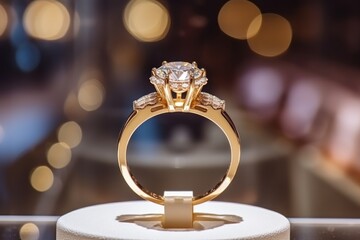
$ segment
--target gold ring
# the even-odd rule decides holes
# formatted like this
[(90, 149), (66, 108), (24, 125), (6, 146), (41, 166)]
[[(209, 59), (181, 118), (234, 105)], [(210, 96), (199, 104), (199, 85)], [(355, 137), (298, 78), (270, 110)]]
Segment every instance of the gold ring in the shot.
[(156, 87), (156, 92), (151, 93), (140, 98), (134, 102), (133, 106), (134, 110), (129, 117), (120, 133), (118, 145), (118, 161), (121, 172), (126, 182), (134, 192), (144, 199), (159, 204), (164, 204), (164, 197), (150, 191), (142, 186), (131, 172), (127, 163), (127, 146), (132, 135), (139, 126), (149, 119), (158, 115), (167, 113), (180, 112), (196, 114), (206, 118), (215, 123), (224, 133), (229, 141), (231, 152), (231, 159), (229, 168), (223, 178), (211, 189), (202, 195), (193, 197), (193, 204), (199, 204), (211, 200), (219, 195), (228, 187), (235, 175), (240, 161), (240, 142), (238, 133), (232, 121), (225, 111), (225, 101), (205, 92), (201, 92), (202, 87), (207, 83), (206, 73), (204, 69), (199, 69), (196, 63), (178, 62), (163, 62), (161, 67), (152, 69), (152, 75), (149, 80)]

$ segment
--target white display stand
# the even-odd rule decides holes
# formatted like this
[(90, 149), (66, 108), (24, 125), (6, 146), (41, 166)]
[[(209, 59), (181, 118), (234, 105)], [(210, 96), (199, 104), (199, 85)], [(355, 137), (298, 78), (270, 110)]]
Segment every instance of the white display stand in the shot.
[(203, 230), (186, 229), (186, 230), (163, 229), (163, 230), (147, 228), (134, 223), (119, 222), (117, 219), (121, 215), (129, 215), (162, 214), (164, 210), (162, 206), (150, 202), (142, 201), (132, 201), (91, 206), (71, 212), (59, 218), (56, 229), (56, 240), (98, 240), (102, 239), (123, 240), (152, 240), (179, 239), (183, 240), (187, 239), (196, 240), (223, 240), (227, 239), (238, 240), (290, 240), (290, 225), (288, 220), (283, 216), (275, 212), (261, 208), (242, 204), (213, 201), (194, 206), (194, 212), (197, 212), (222, 215), (236, 215), (242, 218), (242, 221), (238, 223), (226, 224), (219, 227)]

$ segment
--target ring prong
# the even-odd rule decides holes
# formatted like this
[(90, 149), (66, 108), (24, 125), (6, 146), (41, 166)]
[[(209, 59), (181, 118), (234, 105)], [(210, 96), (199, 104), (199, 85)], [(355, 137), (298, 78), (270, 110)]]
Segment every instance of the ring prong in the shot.
[(202, 77), (206, 77), (206, 70), (203, 68), (201, 68), (202, 73)]
[(186, 112), (190, 110), (191, 104), (194, 99), (196, 99), (196, 91), (194, 81), (190, 84), (190, 87), (186, 95), (184, 104), (183, 109)]
[(198, 67), (198, 66), (195, 60), (194, 62), (193, 60), (192, 64), (193, 66)]
[(170, 87), (168, 83), (166, 83), (163, 90), (164, 90), (164, 96), (168, 106), (168, 108), (170, 112), (174, 112), (175, 111), (175, 107), (173, 106), (175, 106), (174, 101), (172, 96)]
[(167, 61), (163, 61), (162, 64), (163, 65), (167, 64)]
[(155, 67), (151, 69), (153, 70), (151, 71), (153, 76), (156, 76), (156, 68)]

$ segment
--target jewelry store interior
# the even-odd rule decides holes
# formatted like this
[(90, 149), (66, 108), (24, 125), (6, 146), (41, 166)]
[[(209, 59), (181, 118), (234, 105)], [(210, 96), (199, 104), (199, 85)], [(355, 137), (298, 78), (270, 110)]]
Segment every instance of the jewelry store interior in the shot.
[[(45, 240), (56, 239), (56, 221), (62, 215), (83, 207), (106, 203), (142, 200), (129, 187), (119, 170), (118, 147), (119, 134), (133, 109), (133, 101), (155, 90), (149, 79), (152, 75), (152, 69), (161, 66), (164, 61), (196, 62), (199, 68), (205, 68), (208, 81), (202, 89), (226, 101), (226, 110), (240, 135), (241, 159), (236, 175), (228, 188), (214, 200), (259, 206), (282, 214), (290, 221), (292, 240), (349, 240), (360, 239), (360, 2), (356, 0), (274, 1), (246, 0), (204, 1), (131, 0), (117, 1), (79, 0), (0, 0), (0, 239)], [(198, 196), (217, 184), (229, 167), (231, 151), (228, 139), (216, 124), (198, 115), (182, 113), (172, 113), (153, 117), (137, 128), (128, 145), (127, 160), (132, 172), (143, 186), (160, 196), (165, 191), (192, 191)]]

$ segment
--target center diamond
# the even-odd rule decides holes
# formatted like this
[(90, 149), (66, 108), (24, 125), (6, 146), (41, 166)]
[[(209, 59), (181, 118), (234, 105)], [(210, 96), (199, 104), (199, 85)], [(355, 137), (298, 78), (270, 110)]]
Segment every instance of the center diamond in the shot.
[(167, 78), (169, 85), (170, 89), (176, 93), (183, 93), (189, 90), (192, 79), (193, 79), (196, 88), (201, 87), (207, 83), (206, 73), (204, 69), (199, 69), (195, 63), (182, 62), (178, 61), (179, 62), (174, 62), (164, 63), (161, 67), (153, 69), (152, 75), (150, 78), (150, 82), (158, 87), (162, 87), (165, 85)]
[(176, 82), (190, 82), (190, 72), (193, 68), (193, 65), (189, 63), (185, 62), (171, 62), (164, 65), (169, 71), (169, 81)]
[(160, 69), (166, 69), (168, 73), (169, 81), (170, 88), (175, 92), (177, 92), (181, 93), (187, 91), (190, 85), (190, 81), (191, 77), (190, 73), (194, 68), (194, 67), (191, 63), (185, 62), (169, 62), (171, 63), (167, 63), (160, 67)]

